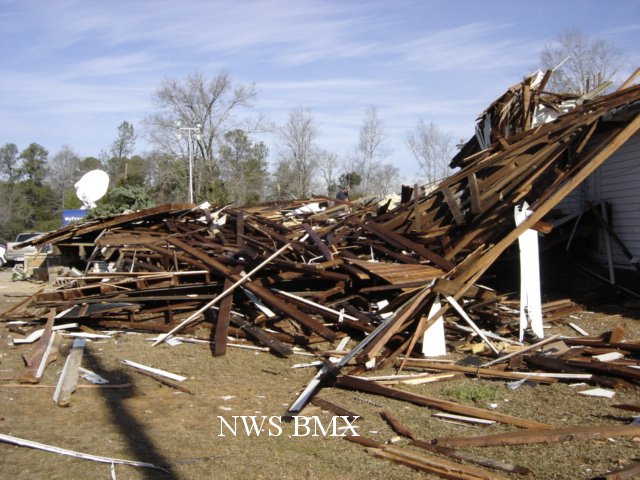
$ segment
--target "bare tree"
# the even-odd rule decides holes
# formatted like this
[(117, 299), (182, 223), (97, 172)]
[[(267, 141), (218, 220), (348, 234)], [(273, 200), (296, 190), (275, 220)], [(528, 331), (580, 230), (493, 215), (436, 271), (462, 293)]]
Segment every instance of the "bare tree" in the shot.
[(72, 150), (69, 146), (66, 145), (49, 160), (49, 182), (53, 190), (58, 196), (61, 208), (65, 209), (65, 197), (70, 193), (71, 189), (80, 178), (80, 170), (81, 160), (78, 154)]
[(337, 187), (337, 173), (339, 162), (336, 154), (323, 150), (318, 150), (316, 153), (318, 171), (324, 183), (326, 194), (331, 195), (335, 194)]
[(288, 119), (285, 125), (279, 129), (280, 143), (280, 152), (282, 160), (290, 162), (291, 183), (291, 193), (298, 198), (305, 198), (309, 196), (316, 168), (314, 143), (319, 131), (309, 110), (301, 106), (289, 113)]
[(371, 191), (370, 193), (376, 194), (380, 199), (395, 191), (399, 190), (397, 183), (398, 183), (399, 169), (390, 163), (383, 163), (379, 162), (374, 164), (372, 171)]
[[(209, 192), (211, 185), (220, 173), (216, 155), (223, 140), (224, 132), (237, 127), (234, 115), (238, 109), (251, 106), (256, 94), (254, 85), (247, 86), (234, 84), (227, 72), (221, 72), (209, 81), (199, 74), (190, 75), (183, 81), (165, 79), (155, 94), (154, 99), (161, 112), (146, 119), (150, 140), (157, 146), (158, 151), (182, 159), (182, 171), (187, 171), (189, 159), (189, 148), (193, 147), (194, 191), (196, 198), (205, 198)], [(179, 138), (180, 129), (194, 135), (186, 134)], [(185, 143), (191, 138), (193, 145)]]
[(418, 163), (421, 173), (424, 177), (427, 184), (434, 183), (448, 176), (449, 172), (448, 165), (453, 155), (453, 141), (451, 135), (443, 131), (436, 125), (432, 122), (426, 124), (422, 119), (417, 122), (415, 130), (409, 133), (406, 138), (406, 144)]
[(596, 39), (590, 38), (578, 30), (570, 29), (560, 34), (553, 45), (545, 45), (540, 55), (540, 64), (543, 70), (556, 68), (546, 88), (551, 91), (564, 92), (585, 93), (608, 80), (615, 81), (615, 77), (624, 64), (624, 56), (613, 44), (602, 39)]
[(137, 136), (134, 129), (133, 125), (127, 121), (123, 121), (118, 127), (118, 134), (111, 146), (110, 151), (111, 156), (107, 161), (107, 169), (110, 176), (115, 182), (121, 178), (126, 180), (128, 175), (128, 165), (127, 161), (133, 153)]
[(358, 164), (358, 172), (362, 178), (362, 187), (363, 193), (371, 193), (371, 187), (372, 173), (376, 162), (383, 160), (389, 154), (381, 147), (387, 136), (379, 117), (376, 105), (371, 105), (366, 110), (363, 124), (360, 130), (357, 152)]

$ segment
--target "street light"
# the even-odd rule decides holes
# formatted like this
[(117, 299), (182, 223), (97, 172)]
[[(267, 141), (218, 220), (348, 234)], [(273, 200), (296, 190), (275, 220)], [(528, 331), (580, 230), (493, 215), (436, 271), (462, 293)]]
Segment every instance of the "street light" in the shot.
[(189, 203), (193, 203), (193, 159), (192, 136), (192, 132), (196, 132), (196, 139), (200, 140), (201, 136), (201, 130), (202, 126), (199, 122), (195, 127), (181, 127), (182, 123), (179, 119), (177, 122), (176, 120), (176, 125), (180, 131), (187, 131), (188, 137), (188, 149), (189, 171), (188, 198)]

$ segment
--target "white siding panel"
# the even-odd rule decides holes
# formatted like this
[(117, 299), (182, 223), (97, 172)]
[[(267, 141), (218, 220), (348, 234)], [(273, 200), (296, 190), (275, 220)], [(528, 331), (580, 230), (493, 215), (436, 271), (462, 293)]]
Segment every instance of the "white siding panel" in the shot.
[[(640, 258), (640, 134), (637, 133), (606, 161), (599, 169), (596, 189), (598, 198), (594, 198), (594, 201), (605, 201), (611, 203), (611, 216), (609, 220), (615, 232), (633, 255)], [(615, 243), (613, 248), (615, 264), (626, 267), (630, 264)], [(604, 255), (601, 260), (605, 261)]]
[[(563, 214), (575, 214), (579, 213), (587, 208), (587, 202), (597, 203), (605, 201), (611, 204), (611, 217), (609, 221), (614, 231), (634, 256), (640, 258), (640, 131), (632, 137), (576, 189), (555, 208)], [(632, 268), (626, 258), (616, 244), (612, 241), (614, 260), (617, 267), (624, 268)], [(596, 254), (596, 259), (603, 263), (607, 263), (607, 258), (603, 232), (599, 240), (599, 250)]]

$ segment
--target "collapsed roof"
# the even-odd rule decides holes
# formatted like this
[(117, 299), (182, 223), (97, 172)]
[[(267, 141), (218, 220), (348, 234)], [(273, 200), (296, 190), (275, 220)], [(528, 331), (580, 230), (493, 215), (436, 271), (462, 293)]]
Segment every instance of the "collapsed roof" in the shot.
[[(392, 208), (337, 201), (323, 197), (245, 207), (198, 205), (172, 205), (68, 226), (33, 242), (39, 244), (53, 243), (62, 251), (81, 245), (94, 250), (88, 261), (101, 260), (116, 266), (117, 273), (90, 273), (56, 290), (41, 292), (24, 305), (5, 314), (5, 318), (23, 315), (44, 318), (51, 308), (63, 318), (94, 325), (115, 326), (174, 333), (202, 324), (212, 328), (216, 354), (224, 353), (227, 336), (233, 325), (285, 355), (289, 345), (336, 339), (347, 331), (368, 335), (366, 343), (352, 356), (359, 364), (386, 364), (401, 355), (408, 358), (430, 324), (464, 299), (466, 309), (480, 316), (498, 297), (475, 283), (496, 260), (526, 229), (546, 229), (544, 217), (640, 128), (640, 86), (627, 86), (604, 96), (597, 90), (583, 96), (553, 94), (543, 91), (549, 72), (532, 76), (509, 89), (480, 116), (477, 134), (463, 147), (450, 164), (459, 170), (428, 194), (406, 187), (401, 205)], [(532, 214), (518, 226), (514, 225), (513, 209), (527, 201)], [(426, 315), (439, 293), (448, 299), (430, 320)], [(494, 313), (484, 319), (496, 321)]]

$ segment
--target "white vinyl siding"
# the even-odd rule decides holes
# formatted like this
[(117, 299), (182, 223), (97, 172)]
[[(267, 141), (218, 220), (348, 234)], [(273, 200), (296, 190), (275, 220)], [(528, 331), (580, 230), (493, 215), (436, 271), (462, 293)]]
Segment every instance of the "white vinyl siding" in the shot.
[[(614, 231), (634, 256), (640, 258), (640, 131), (630, 139), (608, 159), (588, 178), (559, 204), (556, 210), (566, 215), (579, 213), (587, 208), (587, 202), (597, 204), (603, 201), (608, 202), (611, 206), (611, 217), (609, 221)], [(611, 241), (612, 249), (615, 266), (619, 268), (632, 268), (629, 262), (615, 243)], [(604, 238), (604, 232), (601, 232), (598, 250), (595, 257), (599, 262), (606, 263), (607, 259)]]

